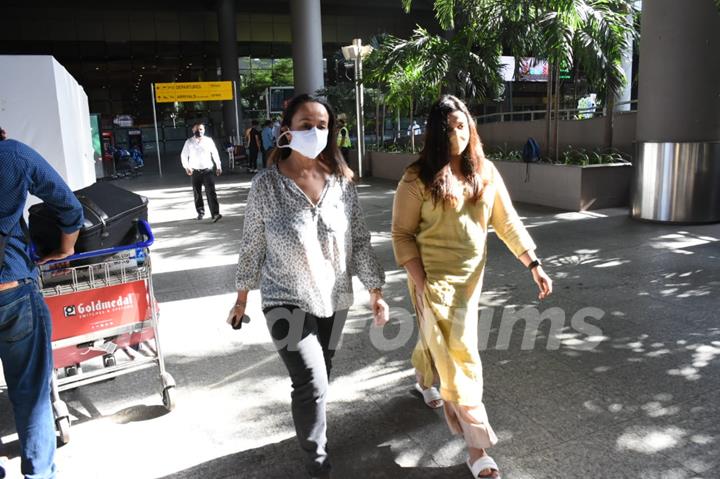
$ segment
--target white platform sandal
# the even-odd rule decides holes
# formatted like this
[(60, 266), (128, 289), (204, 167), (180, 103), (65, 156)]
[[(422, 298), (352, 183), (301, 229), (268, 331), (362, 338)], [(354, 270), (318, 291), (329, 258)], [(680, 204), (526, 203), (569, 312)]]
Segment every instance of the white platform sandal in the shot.
[[(494, 472), (500, 472), (497, 463), (488, 455), (486, 454), (480, 458), (473, 464), (470, 463), (470, 458), (467, 459), (466, 463), (469, 468), (475, 479), (484, 478), (491, 478), (494, 476), (480, 476), (479, 473), (485, 469), (490, 469)], [(502, 479), (499, 474), (496, 479)]]
[[(437, 388), (433, 386), (427, 389), (423, 389), (419, 383), (415, 383), (415, 390), (419, 392), (422, 396), (425, 403), (429, 408), (433, 409), (437, 409), (444, 406), (444, 402)], [(433, 407), (431, 403), (438, 400), (438, 405)]]

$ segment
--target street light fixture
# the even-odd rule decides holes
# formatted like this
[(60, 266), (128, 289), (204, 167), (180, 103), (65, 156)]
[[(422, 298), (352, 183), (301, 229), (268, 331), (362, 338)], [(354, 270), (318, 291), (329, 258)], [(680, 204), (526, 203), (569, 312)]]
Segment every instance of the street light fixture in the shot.
[(345, 59), (354, 61), (356, 106), (357, 130), (358, 172), (358, 177), (362, 179), (362, 165), (365, 152), (364, 117), (364, 91), (362, 81), (362, 60), (373, 50), (372, 46), (368, 45), (363, 46), (361, 39), (354, 39), (352, 45), (342, 47), (342, 52)]

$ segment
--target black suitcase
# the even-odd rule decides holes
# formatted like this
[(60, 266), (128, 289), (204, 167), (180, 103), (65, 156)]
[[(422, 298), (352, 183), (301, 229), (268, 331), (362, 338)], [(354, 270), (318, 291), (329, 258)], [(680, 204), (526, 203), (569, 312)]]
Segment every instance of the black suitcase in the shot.
[[(147, 220), (147, 198), (106, 182), (100, 182), (76, 191), (75, 195), (83, 206), (84, 216), (84, 223), (75, 246), (75, 252), (79, 253), (132, 244), (141, 241), (137, 223), (139, 219)], [(31, 240), (35, 246), (37, 255), (42, 256), (59, 248), (60, 232), (55, 211), (44, 203), (32, 206), (29, 210), (29, 228)]]

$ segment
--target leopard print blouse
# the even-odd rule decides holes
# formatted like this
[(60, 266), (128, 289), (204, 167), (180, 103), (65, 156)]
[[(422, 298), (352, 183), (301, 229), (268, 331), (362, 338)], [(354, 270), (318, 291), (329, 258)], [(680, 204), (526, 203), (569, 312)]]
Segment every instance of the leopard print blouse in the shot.
[(385, 275), (371, 246), (371, 236), (366, 226), (355, 185), (351, 181), (331, 175), (327, 181), (318, 204), (314, 205), (293, 180), (285, 176), (274, 166), (257, 174), (253, 179), (245, 211), (244, 225), (236, 276), (236, 289), (250, 290), (260, 288), (263, 308), (280, 305), (292, 305), (318, 317), (330, 317), (337, 311), (347, 309), (353, 304), (352, 275), (357, 275), (367, 289), (383, 287)]

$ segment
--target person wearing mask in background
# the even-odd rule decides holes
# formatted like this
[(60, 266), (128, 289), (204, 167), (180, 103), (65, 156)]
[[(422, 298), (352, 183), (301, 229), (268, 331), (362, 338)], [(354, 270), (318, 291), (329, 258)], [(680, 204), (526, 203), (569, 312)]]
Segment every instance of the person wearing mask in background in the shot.
[(194, 196), (194, 202), (197, 213), (197, 220), (202, 220), (204, 216), (204, 204), (202, 196), (202, 188), (204, 184), (208, 204), (210, 209), (212, 221), (216, 222), (222, 218), (216, 193), (214, 175), (221, 176), (222, 170), (220, 155), (212, 138), (205, 136), (205, 126), (201, 123), (197, 123), (192, 127), (193, 137), (187, 139), (181, 153), (181, 162), (188, 176), (192, 176), (192, 184)]
[(274, 140), (272, 130), (272, 123), (270, 120), (266, 120), (263, 124), (261, 135), (262, 148), (263, 162), (263, 168), (266, 168), (268, 165), (268, 159), (271, 152), (274, 146)]
[(346, 163), (350, 163), (350, 149), (352, 145), (349, 135), (349, 132), (344, 118), (340, 118), (338, 121), (338, 135), (337, 142)]
[[(51, 399), (51, 376), (53, 371), (51, 341), (51, 317), (38, 286), (38, 273), (29, 251), (27, 227), (23, 215), (28, 193), (38, 197), (54, 208), (61, 233), (59, 248), (41, 259), (40, 263), (63, 259), (73, 254), (75, 243), (84, 220), (82, 207), (69, 187), (43, 157), (30, 147), (18, 141), (2, 137), (0, 144), (0, 236), (0, 355), (9, 397), (12, 404), (20, 447), (22, 473), (26, 478), (51, 479), (56, 476), (54, 460), (56, 445), (55, 424)], [(0, 477), (5, 477), (5, 471), (0, 463)]]
[(487, 234), (490, 226), (511, 251), (528, 269), (528, 276), (538, 286), (540, 301), (552, 293), (552, 283), (535, 255), (536, 246), (515, 210), (503, 181), (495, 166), (485, 158), (475, 124), (465, 104), (454, 96), (445, 95), (431, 106), (427, 123), (425, 144), (418, 160), (407, 168), (395, 194), (392, 218), (392, 241), (397, 263), (407, 270), (409, 288), (419, 326), (419, 339), (412, 358), (419, 390), (431, 389), (437, 374), (440, 381), (440, 394), (444, 404), (445, 417), (451, 431), (464, 437), (469, 452), (467, 464), (475, 478), (500, 478), (498, 466), (485, 450), (499, 441), (489, 422), (483, 399), (483, 375), (478, 343), (478, 307), (487, 256)]
[(334, 130), (335, 116), (330, 106), (320, 99), (301, 94), (289, 102), (283, 118), (283, 130), (271, 160), (271, 166), (254, 177), (248, 197), (236, 276), (237, 297), (228, 318), (233, 327), (239, 328), (243, 321), (249, 290), (260, 287), (263, 309), (272, 339), (292, 381), (292, 414), (298, 439), (305, 454), (306, 470), (312, 478), (329, 478), (330, 462), (328, 458), (326, 408), (329, 377), (334, 356), (348, 311), (353, 302), (352, 275), (356, 275), (369, 291), (375, 326), (383, 326), (388, 320), (388, 306), (381, 295), (385, 276), (371, 245), (371, 236), (364, 219), (352, 173), (338, 150)]

